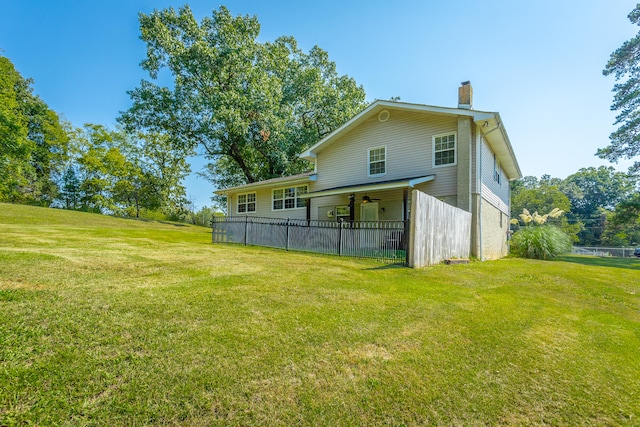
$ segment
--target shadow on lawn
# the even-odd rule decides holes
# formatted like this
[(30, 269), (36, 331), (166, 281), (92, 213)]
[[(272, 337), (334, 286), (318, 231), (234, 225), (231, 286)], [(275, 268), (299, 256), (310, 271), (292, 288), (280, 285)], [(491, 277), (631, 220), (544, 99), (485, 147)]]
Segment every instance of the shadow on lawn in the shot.
[(391, 269), (402, 268), (406, 268), (408, 267), (403, 264), (396, 263), (394, 264), (386, 264), (379, 266), (375, 267), (365, 268), (362, 270), (382, 270)]
[(628, 258), (606, 257), (585, 256), (579, 255), (567, 255), (559, 258), (560, 261), (568, 262), (591, 266), (596, 266), (631, 269), (640, 271), (640, 258)]

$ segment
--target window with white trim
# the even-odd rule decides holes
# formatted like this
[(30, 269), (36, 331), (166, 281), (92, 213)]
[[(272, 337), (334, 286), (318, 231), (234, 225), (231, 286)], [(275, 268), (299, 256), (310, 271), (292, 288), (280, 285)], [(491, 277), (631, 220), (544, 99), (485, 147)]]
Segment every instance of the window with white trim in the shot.
[(307, 201), (299, 196), (308, 192), (308, 186), (304, 186), (300, 186), (274, 189), (272, 192), (272, 210), (286, 210), (306, 207)]
[(386, 174), (386, 146), (373, 148), (368, 149), (368, 166), (369, 164), (368, 176), (378, 176)]
[(256, 194), (254, 191), (253, 193), (239, 194), (237, 201), (237, 213), (241, 214), (242, 213), (251, 213), (256, 212)]
[(451, 165), (456, 165), (456, 133), (454, 133), (435, 135), (433, 137), (433, 167), (437, 167)]
[(345, 219), (349, 219), (350, 217), (350, 208), (347, 204), (347, 206), (337, 206), (335, 211), (336, 213), (336, 220), (339, 221), (342, 217), (343, 221)]

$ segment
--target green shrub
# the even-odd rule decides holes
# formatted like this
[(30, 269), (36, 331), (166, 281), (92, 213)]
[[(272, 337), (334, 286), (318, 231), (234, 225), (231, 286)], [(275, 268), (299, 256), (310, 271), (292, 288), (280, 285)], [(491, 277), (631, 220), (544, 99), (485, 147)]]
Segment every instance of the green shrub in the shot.
[(511, 242), (511, 249), (513, 254), (520, 257), (547, 260), (554, 259), (560, 255), (571, 251), (571, 241), (569, 237), (557, 227), (550, 225), (523, 227), (513, 235)]

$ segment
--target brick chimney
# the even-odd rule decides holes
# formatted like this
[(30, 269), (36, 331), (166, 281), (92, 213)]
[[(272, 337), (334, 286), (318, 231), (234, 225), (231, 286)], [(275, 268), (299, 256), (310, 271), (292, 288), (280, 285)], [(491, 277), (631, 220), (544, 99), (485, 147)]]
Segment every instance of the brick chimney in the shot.
[(463, 109), (473, 109), (473, 90), (469, 80), (461, 83), (458, 92), (458, 108)]

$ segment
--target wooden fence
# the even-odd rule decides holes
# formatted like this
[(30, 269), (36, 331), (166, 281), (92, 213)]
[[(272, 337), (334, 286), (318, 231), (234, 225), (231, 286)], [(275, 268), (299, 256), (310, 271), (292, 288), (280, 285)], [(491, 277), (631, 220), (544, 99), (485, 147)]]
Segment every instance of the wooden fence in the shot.
[(408, 250), (408, 265), (412, 267), (422, 267), (437, 264), (445, 260), (454, 258), (463, 259), (469, 258), (470, 253), (471, 225), (471, 213), (447, 204), (417, 190), (413, 190), (411, 199), (410, 236)]
[(242, 216), (240, 217), (214, 217), (212, 223), (212, 242), (217, 243), (227, 242), (311, 252), (363, 258), (374, 258), (389, 262), (406, 264), (406, 221), (348, 222), (283, 219)]

